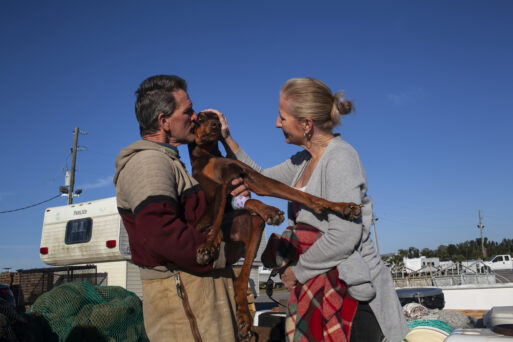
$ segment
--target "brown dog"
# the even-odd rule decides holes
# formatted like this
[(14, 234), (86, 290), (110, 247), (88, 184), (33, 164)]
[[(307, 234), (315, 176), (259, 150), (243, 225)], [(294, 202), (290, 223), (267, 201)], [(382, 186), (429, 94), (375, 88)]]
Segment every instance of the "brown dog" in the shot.
[[(206, 232), (209, 228), (207, 242), (198, 248), (197, 255), (197, 261), (202, 264), (208, 263), (216, 257), (223, 234), (221, 229), (227, 197), (232, 190), (231, 180), (242, 177), (249, 190), (260, 196), (270, 196), (296, 202), (306, 206), (317, 213), (329, 210), (350, 220), (357, 219), (361, 214), (361, 207), (354, 203), (339, 203), (331, 202), (293, 188), (260, 174), (242, 162), (222, 157), (218, 147), (221, 130), (221, 124), (217, 115), (212, 112), (200, 112), (196, 121), (195, 136), (195, 142), (188, 145), (193, 177), (198, 181), (204, 191), (208, 205), (205, 213), (196, 224), (196, 228)], [(235, 297), (237, 308), (237, 320), (240, 340), (249, 340), (251, 336), (251, 319), (246, 296), (251, 267), (265, 225), (264, 221), (269, 224), (278, 225), (282, 223), (284, 219), (283, 212), (276, 208), (265, 204), (255, 199), (248, 199), (243, 206), (245, 210), (237, 211), (230, 223), (229, 231), (230, 239), (244, 243), (246, 250), (244, 262), (240, 273), (235, 282)]]

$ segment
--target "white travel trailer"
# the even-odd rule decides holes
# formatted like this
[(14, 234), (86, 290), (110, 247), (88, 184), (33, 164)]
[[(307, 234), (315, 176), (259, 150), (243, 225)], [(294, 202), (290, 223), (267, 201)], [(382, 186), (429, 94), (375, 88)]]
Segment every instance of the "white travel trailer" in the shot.
[(97, 267), (97, 272), (106, 275), (105, 280), (101, 285), (108, 285), (121, 286), (135, 293), (142, 298), (142, 285), (138, 267), (132, 263), (127, 233), (117, 209), (116, 198), (113, 197), (87, 202), (56, 207), (45, 209), (40, 250), (40, 255), (43, 262), (49, 265), (58, 266), (93, 264)]
[[(105, 275), (106, 280), (98, 285), (109, 285), (120, 286), (135, 293), (142, 299), (142, 285), (138, 267), (132, 263), (127, 233), (117, 209), (116, 198), (112, 197), (87, 202), (49, 208), (45, 210), (40, 250), (40, 257), (44, 263), (54, 266), (82, 265), (89, 264), (96, 265), (97, 273)], [(265, 230), (252, 267), (250, 278), (250, 284), (256, 298), (258, 294), (260, 257), (266, 245)], [(243, 258), (233, 266), (238, 267), (242, 266)]]

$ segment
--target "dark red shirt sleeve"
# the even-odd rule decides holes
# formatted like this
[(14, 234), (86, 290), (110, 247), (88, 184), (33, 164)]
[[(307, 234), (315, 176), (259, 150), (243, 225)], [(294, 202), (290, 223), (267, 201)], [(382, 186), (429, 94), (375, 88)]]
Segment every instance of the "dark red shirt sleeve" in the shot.
[(171, 263), (179, 267), (194, 273), (206, 273), (213, 269), (213, 264), (201, 265), (196, 262), (196, 251), (199, 246), (206, 241), (206, 234), (201, 233), (194, 227), (193, 222), (187, 222), (184, 218), (184, 214), (180, 212), (179, 207), (171, 198), (163, 196), (157, 196), (146, 200), (137, 207), (135, 211), (135, 228), (137, 231), (138, 240), (154, 262), (161, 265), (166, 265)]

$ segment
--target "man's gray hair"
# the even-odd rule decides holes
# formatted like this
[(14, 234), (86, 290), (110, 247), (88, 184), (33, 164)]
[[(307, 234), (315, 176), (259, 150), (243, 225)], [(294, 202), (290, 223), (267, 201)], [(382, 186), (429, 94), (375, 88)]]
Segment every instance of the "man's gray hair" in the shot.
[(157, 117), (161, 113), (167, 116), (172, 115), (176, 108), (176, 100), (172, 92), (180, 89), (187, 92), (187, 84), (185, 80), (175, 75), (157, 75), (148, 78), (141, 83), (136, 93), (137, 97), (135, 105), (135, 112), (139, 125), (141, 137), (148, 134), (155, 133), (158, 129)]

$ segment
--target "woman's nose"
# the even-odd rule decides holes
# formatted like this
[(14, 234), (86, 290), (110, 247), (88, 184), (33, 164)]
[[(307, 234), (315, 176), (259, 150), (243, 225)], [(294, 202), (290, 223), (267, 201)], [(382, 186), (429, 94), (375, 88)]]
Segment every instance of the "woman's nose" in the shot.
[(278, 116), (275, 123), (276, 128), (281, 128), (282, 126), (281, 120), (279, 116)]

